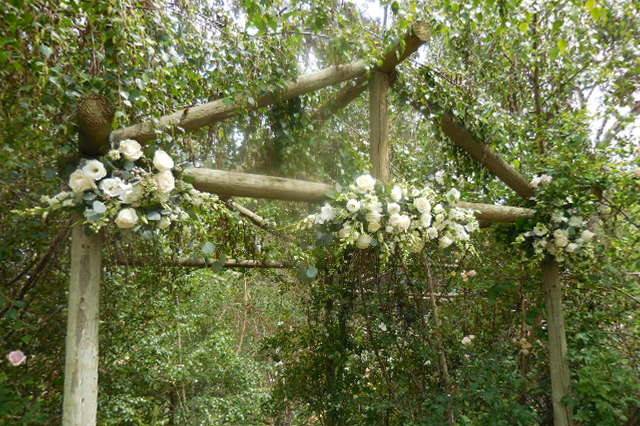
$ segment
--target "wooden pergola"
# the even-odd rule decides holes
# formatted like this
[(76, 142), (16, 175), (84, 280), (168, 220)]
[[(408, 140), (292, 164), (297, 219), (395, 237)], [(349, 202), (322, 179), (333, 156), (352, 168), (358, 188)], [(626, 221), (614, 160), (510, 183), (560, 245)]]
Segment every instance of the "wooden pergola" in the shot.
[[(429, 40), (429, 29), (423, 22), (414, 24), (401, 40), (385, 52), (379, 64), (372, 70), (364, 60), (329, 67), (303, 76), (286, 84), (283, 89), (265, 93), (251, 105), (222, 99), (178, 110), (153, 122), (145, 122), (112, 131), (113, 111), (103, 98), (95, 97), (84, 98), (78, 106), (79, 147), (81, 155), (90, 157), (105, 153), (111, 143), (133, 138), (141, 143), (152, 141), (162, 129), (178, 127), (186, 131), (193, 131), (231, 117), (247, 110), (254, 110), (336, 84), (345, 83), (335, 96), (311, 114), (311, 118), (321, 123), (355, 99), (365, 90), (369, 89), (369, 138), (372, 175), (383, 182), (390, 181), (390, 154), (388, 114), (388, 96), (396, 66)], [(94, 426), (97, 418), (99, 290), (101, 278), (103, 237), (99, 234), (87, 234), (81, 224), (76, 224), (72, 231), (70, 284), (66, 344), (63, 425)], [(198, 190), (228, 197), (236, 196), (290, 201), (317, 202), (325, 198), (333, 186), (323, 183), (202, 168), (188, 168), (183, 174)], [(559, 267), (552, 257), (547, 257), (541, 266), (547, 313), (554, 424), (560, 426), (571, 425), (571, 412), (562, 399), (569, 394), (569, 375)], [(486, 145), (475, 139), (471, 133), (450, 114), (444, 112), (438, 123), (444, 134), (524, 199), (529, 199), (535, 192), (529, 181)], [(481, 224), (500, 222), (507, 223), (533, 216), (534, 209), (460, 201), (458, 206), (473, 209)], [(289, 267), (286, 263), (236, 259), (226, 261), (225, 267)], [(171, 265), (190, 267), (210, 267), (203, 259), (181, 259)], [(230, 200), (229, 205), (254, 221), (261, 222), (261, 217)], [(145, 265), (144, 260), (133, 265)]]

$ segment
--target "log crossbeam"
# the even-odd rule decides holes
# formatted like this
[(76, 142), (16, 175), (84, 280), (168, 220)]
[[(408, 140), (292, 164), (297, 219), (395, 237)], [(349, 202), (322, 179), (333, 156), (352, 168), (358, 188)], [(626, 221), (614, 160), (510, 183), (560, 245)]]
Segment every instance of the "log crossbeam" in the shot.
[[(172, 113), (161, 117), (155, 122), (148, 121), (116, 130), (111, 133), (111, 140), (116, 141), (127, 139), (134, 139), (140, 142), (146, 142), (155, 138), (158, 131), (173, 126), (177, 126), (187, 131), (193, 131), (230, 117), (246, 110), (253, 110), (303, 95), (328, 86), (365, 76), (370, 68), (368, 63), (364, 59), (347, 64), (332, 66), (319, 71), (303, 75), (296, 80), (285, 84), (283, 89), (277, 89), (260, 96), (254, 103), (240, 102), (230, 98), (225, 98), (190, 107), (182, 108)], [(404, 38), (387, 51), (377, 68), (387, 72), (394, 69), (398, 64), (418, 49), (429, 38), (429, 31), (424, 23), (419, 22), (414, 24)], [(337, 100), (347, 101), (341, 107), (339, 103), (333, 107), (341, 108), (358, 95), (341, 93), (343, 97)]]
[[(327, 198), (335, 188), (333, 186), (325, 183), (261, 175), (226, 171), (203, 168), (189, 168), (184, 171), (184, 178), (193, 184), (195, 188), (201, 191), (229, 197), (245, 197), (294, 201), (318, 202)], [(483, 222), (496, 222), (507, 223), (534, 216), (535, 211), (525, 208), (460, 201), (458, 205), (463, 208), (473, 209), (476, 213), (476, 217)]]

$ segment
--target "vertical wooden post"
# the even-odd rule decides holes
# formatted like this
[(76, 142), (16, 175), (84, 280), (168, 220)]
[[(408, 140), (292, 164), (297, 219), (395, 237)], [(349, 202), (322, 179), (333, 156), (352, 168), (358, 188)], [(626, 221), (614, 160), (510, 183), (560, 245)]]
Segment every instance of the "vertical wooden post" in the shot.
[(72, 233), (71, 262), (68, 321), (67, 326), (63, 418), (63, 425), (68, 426), (95, 425), (97, 412), (98, 372), (98, 332), (99, 310), (99, 291), (101, 276), (101, 253), (102, 239), (100, 235), (88, 235), (82, 224), (75, 224)]
[(552, 389), (552, 398), (554, 426), (568, 426), (572, 424), (571, 410), (562, 400), (570, 393), (570, 376), (567, 357), (567, 348), (565, 326), (562, 303), (562, 287), (559, 274), (559, 266), (553, 257), (549, 256), (542, 262), (543, 282), (547, 315), (547, 322), (549, 338), (548, 344), (549, 348), (550, 373)]
[[(65, 352), (65, 369), (63, 415), (63, 426), (95, 426), (97, 419), (98, 371), (98, 354), (99, 292), (101, 277), (101, 258), (102, 238), (101, 234), (88, 234), (81, 223), (75, 225), (72, 232), (70, 280), (67, 329)], [(107, 100), (99, 96), (85, 97), (78, 105), (77, 122), (79, 130), (79, 153), (84, 156), (94, 156), (107, 152), (109, 145), (109, 136), (114, 114)]]
[(372, 175), (378, 179), (386, 183), (390, 180), (390, 146), (388, 138), (389, 133), (388, 116), (388, 94), (390, 87), (390, 74), (379, 71), (375, 71), (372, 75), (369, 84), (369, 131), (370, 153), (372, 164)]

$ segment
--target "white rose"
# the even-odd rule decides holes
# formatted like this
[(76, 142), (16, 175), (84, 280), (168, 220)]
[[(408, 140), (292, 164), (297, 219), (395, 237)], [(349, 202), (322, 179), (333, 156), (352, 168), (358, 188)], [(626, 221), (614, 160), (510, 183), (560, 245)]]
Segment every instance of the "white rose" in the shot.
[(388, 203), (387, 206), (387, 210), (390, 215), (396, 214), (400, 212), (401, 208), (400, 208), (399, 204), (395, 203)]
[(445, 172), (441, 170), (437, 172), (436, 172), (434, 176), (435, 181), (439, 184), (441, 185), (444, 184), (444, 176)]
[(74, 193), (81, 193), (87, 190), (96, 188), (94, 180), (90, 177), (85, 174), (83, 170), (77, 169), (70, 175), (68, 184)]
[(368, 225), (367, 230), (372, 233), (377, 232), (381, 227), (381, 226), (380, 222), (369, 222)]
[(397, 227), (399, 224), (401, 219), (399, 218), (401, 217), (400, 214), (396, 213), (394, 213), (390, 215), (389, 220), (389, 225), (393, 227)]
[(452, 204), (456, 203), (460, 198), (460, 192), (455, 188), (451, 188), (446, 194), (445, 196), (448, 202)]
[(334, 219), (336, 215), (335, 211), (332, 206), (328, 203), (325, 203), (322, 207), (319, 215), (316, 216), (316, 223), (320, 223), (321, 224)]
[(401, 187), (397, 185), (396, 185), (392, 188), (390, 196), (392, 200), (396, 202), (399, 202), (402, 198), (403, 192)]
[(558, 229), (559, 230), (555, 230), (553, 234), (554, 240), (555, 245), (560, 248), (565, 247), (569, 244), (568, 234), (567, 231)]
[(436, 204), (436, 205), (433, 209), (433, 213), (438, 214), (443, 213), (444, 211), (444, 206), (443, 208), (442, 204)]
[(367, 249), (370, 245), (372, 241), (372, 237), (369, 235), (365, 233), (364, 233), (360, 235), (356, 241), (356, 244), (357, 248), (362, 249)]
[(376, 212), (370, 212), (366, 214), (366, 218), (367, 222), (372, 223), (377, 223), (381, 221), (382, 216), (380, 213)]
[(85, 165), (81, 168), (85, 175), (89, 177), (95, 181), (97, 181), (105, 177), (107, 173), (105, 167), (100, 161), (96, 160), (90, 160), (85, 163)]
[(584, 223), (582, 217), (578, 216), (571, 216), (569, 220), (568, 225), (574, 227), (581, 227)]
[(356, 186), (360, 191), (365, 192), (370, 192), (374, 190), (376, 181), (372, 176), (368, 174), (366, 174), (359, 176), (356, 180)]
[(174, 167), (174, 162), (170, 156), (166, 152), (162, 150), (156, 150), (153, 160), (154, 167), (159, 171), (162, 172), (170, 170)]
[(439, 239), (439, 247), (443, 249), (448, 247), (453, 244), (454, 241), (450, 238), (446, 236), (444, 236)]
[(122, 229), (128, 229), (132, 228), (137, 224), (138, 220), (138, 216), (135, 209), (131, 208), (127, 208), (120, 210), (115, 220), (117, 226)]
[(544, 224), (540, 223), (537, 223), (533, 230), (533, 231), (535, 235), (540, 237), (545, 235), (548, 233), (548, 229), (547, 228)]
[(469, 336), (464, 336), (461, 342), (462, 344), (466, 346), (471, 344), (475, 338), (477, 336), (473, 335), (467, 335)]
[(361, 204), (358, 200), (354, 199), (349, 199), (346, 204), (346, 207), (348, 211), (352, 213), (356, 212), (360, 209), (361, 205)]
[(432, 219), (432, 217), (430, 213), (423, 213), (420, 218), (420, 222), (423, 227), (427, 228), (431, 225)]
[(574, 243), (569, 243), (566, 248), (566, 251), (569, 253), (573, 253), (578, 250), (579, 247), (578, 244)]
[(588, 230), (584, 230), (581, 234), (581, 238), (583, 241), (588, 242), (592, 240), (595, 235), (596, 234)]
[(345, 223), (338, 233), (338, 235), (341, 239), (345, 239), (349, 238), (352, 232), (352, 230), (351, 226), (347, 223)]
[(466, 241), (470, 238), (463, 225), (457, 223), (452, 226), (452, 227), (456, 235), (457, 239), (462, 241)]
[(431, 227), (427, 230), (427, 234), (428, 238), (432, 240), (437, 238), (438, 236), (438, 232), (437, 228), (433, 227)]
[(162, 229), (166, 229), (167, 228), (171, 225), (171, 221), (169, 217), (165, 216), (162, 216), (161, 220), (158, 223), (158, 228)]
[(414, 198), (413, 203), (414, 207), (421, 213), (429, 213), (431, 210), (431, 204), (427, 198), (425, 197)]
[(142, 151), (141, 146), (137, 141), (130, 139), (125, 140), (121, 141), (119, 146), (119, 150), (127, 160), (131, 161), (135, 161), (139, 159), (143, 155)]
[(439, 213), (435, 215), (435, 222), (439, 224), (445, 223), (444, 222), (446, 217), (445, 217), (444, 213)]
[(175, 180), (173, 175), (171, 171), (164, 171), (159, 173), (154, 176), (154, 180), (159, 192), (165, 194), (170, 193), (175, 187)]
[(381, 203), (375, 198), (367, 203), (365, 208), (371, 212), (380, 213), (382, 212), (382, 203)]
[(402, 231), (406, 231), (410, 228), (411, 221), (410, 217), (407, 215), (400, 215), (399, 217), (397, 227)]
[(120, 178), (116, 177), (114, 178), (108, 178), (101, 181), (99, 186), (106, 196), (111, 197), (120, 197), (125, 190), (126, 186), (124, 182)]
[(144, 196), (144, 191), (142, 185), (139, 184), (135, 185), (126, 185), (122, 192), (120, 196), (121, 201), (127, 204), (134, 204), (138, 202)]

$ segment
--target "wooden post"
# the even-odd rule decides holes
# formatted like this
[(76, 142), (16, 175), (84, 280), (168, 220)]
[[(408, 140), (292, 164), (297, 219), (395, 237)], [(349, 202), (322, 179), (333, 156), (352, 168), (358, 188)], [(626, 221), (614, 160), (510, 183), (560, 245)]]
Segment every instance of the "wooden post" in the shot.
[(385, 183), (389, 181), (391, 176), (390, 169), (390, 147), (388, 138), (389, 134), (388, 113), (388, 94), (390, 87), (390, 75), (380, 71), (375, 71), (372, 74), (369, 84), (369, 127), (370, 156), (372, 163), (372, 175)]
[(564, 404), (563, 399), (570, 393), (570, 377), (567, 356), (567, 345), (562, 303), (562, 287), (559, 275), (559, 266), (553, 257), (549, 256), (542, 262), (543, 282), (547, 315), (547, 323), (549, 338), (549, 353), (554, 426), (568, 426), (572, 424), (570, 408)]
[[(65, 352), (65, 369), (63, 415), (63, 426), (95, 426), (97, 417), (99, 293), (101, 274), (101, 260), (102, 236), (98, 234), (88, 234), (81, 222), (73, 226), (72, 232), (70, 280), (67, 330)], [(113, 110), (106, 99), (100, 96), (90, 96), (82, 99), (78, 106), (77, 117), (79, 132), (79, 150), (83, 156), (95, 156), (107, 151), (109, 146), (109, 138), (113, 117)]]
[(101, 275), (101, 252), (102, 240), (100, 235), (88, 235), (81, 224), (76, 224), (72, 232), (71, 261), (68, 322), (67, 326), (63, 416), (63, 426), (87, 426), (96, 424), (98, 383), (98, 331), (99, 309), (99, 291)]

